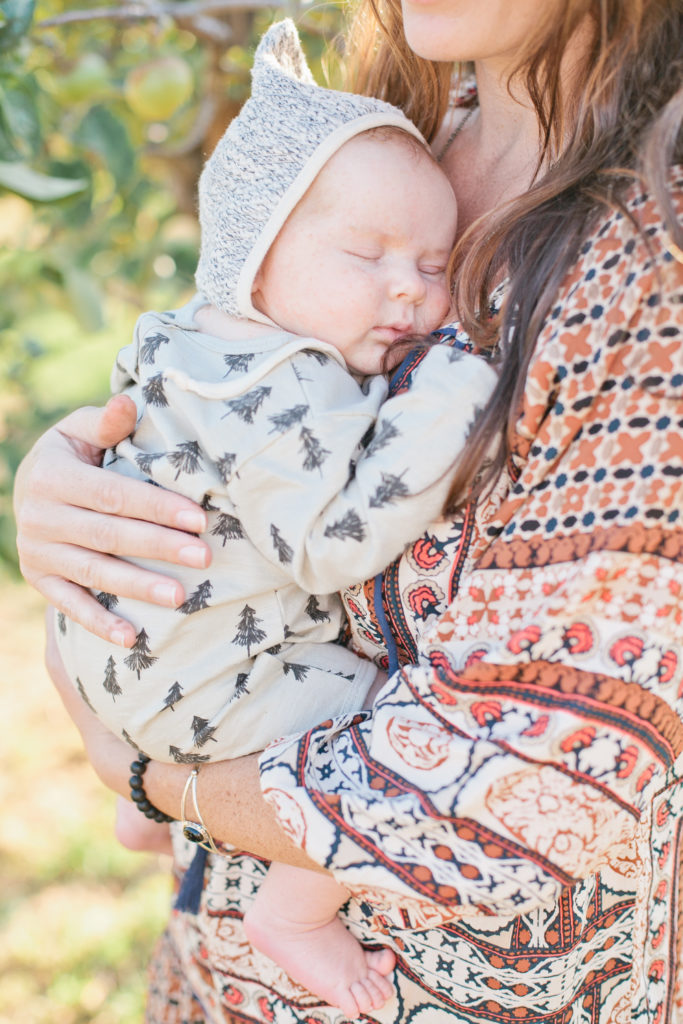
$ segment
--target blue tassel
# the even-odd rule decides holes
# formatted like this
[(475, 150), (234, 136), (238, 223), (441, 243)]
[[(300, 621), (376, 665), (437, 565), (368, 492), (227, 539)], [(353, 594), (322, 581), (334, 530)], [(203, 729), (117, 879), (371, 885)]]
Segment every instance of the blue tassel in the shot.
[(375, 576), (374, 603), (374, 609), (383, 638), (387, 647), (388, 655), (388, 663), (387, 672), (390, 677), (399, 670), (399, 666), (397, 646), (396, 642), (388, 622), (384, 607), (382, 593), (382, 588), (384, 573), (381, 572)]
[(203, 880), (207, 857), (207, 850), (198, 845), (193, 859), (188, 868), (182, 881), (175, 904), (175, 910), (184, 911), (194, 915), (198, 914), (203, 887)]

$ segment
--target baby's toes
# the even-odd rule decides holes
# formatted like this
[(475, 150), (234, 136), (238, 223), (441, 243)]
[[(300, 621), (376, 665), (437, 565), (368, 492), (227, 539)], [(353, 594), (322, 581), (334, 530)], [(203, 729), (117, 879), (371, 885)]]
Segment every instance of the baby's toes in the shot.
[(395, 993), (394, 987), (387, 977), (370, 969), (366, 982), (372, 982), (373, 990), (378, 993), (382, 1003), (373, 1002), (374, 1008), (377, 1008), (389, 999), (393, 997)]
[(371, 970), (367, 976), (353, 983), (351, 987), (351, 991), (358, 1005), (360, 1012), (366, 1013), (373, 1009), (379, 1009), (394, 993), (393, 987), (387, 982), (385, 978)]
[[(382, 1005), (385, 1000), (380, 996), (379, 991), (373, 982), (366, 977), (353, 982), (350, 987), (350, 992), (356, 1003), (358, 1008), (358, 1014), (365, 1013)], [(379, 1002), (375, 1001), (379, 998)]]
[(334, 1004), (343, 1013), (344, 1017), (350, 1020), (356, 1020), (365, 1009), (370, 1009), (370, 1005), (364, 1008), (360, 1006), (355, 997), (354, 988), (354, 983), (352, 983), (348, 991), (344, 992), (342, 996), (336, 999)]
[(369, 968), (381, 975), (387, 975), (391, 973), (395, 967), (396, 959), (395, 955), (387, 946), (377, 950), (366, 951), (366, 959)]

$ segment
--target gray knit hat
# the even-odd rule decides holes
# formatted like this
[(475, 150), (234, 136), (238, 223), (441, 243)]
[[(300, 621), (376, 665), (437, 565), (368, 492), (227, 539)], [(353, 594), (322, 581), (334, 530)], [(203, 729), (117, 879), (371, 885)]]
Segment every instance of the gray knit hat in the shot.
[(199, 212), (202, 240), (196, 280), (199, 289), (213, 305), (233, 316), (272, 322), (252, 306), (251, 295), (255, 275), (281, 227), (325, 163), (349, 139), (376, 126), (399, 126), (423, 142), (423, 136), (401, 110), (377, 99), (324, 89), (314, 82), (292, 21), (287, 19), (275, 24), (265, 33), (256, 51), (252, 73), (252, 93), (237, 117), (233, 120), (206, 164), (199, 182)]

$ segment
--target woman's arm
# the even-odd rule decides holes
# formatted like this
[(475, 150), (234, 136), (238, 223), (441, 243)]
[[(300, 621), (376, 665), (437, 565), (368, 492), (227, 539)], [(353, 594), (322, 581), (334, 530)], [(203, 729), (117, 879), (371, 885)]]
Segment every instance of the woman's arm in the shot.
[(194, 534), (206, 529), (206, 514), (191, 501), (175, 493), (115, 475), (99, 468), (102, 451), (127, 436), (135, 428), (136, 406), (124, 395), (112, 398), (103, 409), (83, 408), (73, 413), (42, 435), (17, 471), (14, 499), (20, 567), (26, 579), (52, 604), (95, 634), (128, 648), (135, 642), (135, 630), (128, 622), (111, 614), (86, 589), (93, 588), (175, 608), (185, 599), (182, 587), (170, 577), (138, 568), (114, 556), (143, 555), (164, 561), (198, 567), (209, 564), (208, 547)]
[[(315, 870), (324, 871), (289, 839), (278, 823), (274, 811), (261, 795), (257, 755), (248, 755), (234, 760), (207, 764), (201, 767), (198, 783), (198, 799), (203, 818), (213, 837), (264, 858)], [(69, 715), (82, 736), (87, 756), (100, 779), (110, 789), (129, 799), (130, 765), (135, 755), (129, 746), (106, 729), (80, 697), (64, 671), (55, 640), (52, 616), (48, 615), (46, 657), (48, 671)], [(182, 794), (191, 767), (151, 761), (144, 776), (146, 794), (156, 807), (179, 819)]]

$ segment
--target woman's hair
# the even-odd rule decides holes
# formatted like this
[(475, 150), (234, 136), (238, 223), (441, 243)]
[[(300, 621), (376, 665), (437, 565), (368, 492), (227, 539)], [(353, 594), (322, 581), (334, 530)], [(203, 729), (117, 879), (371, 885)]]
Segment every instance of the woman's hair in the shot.
[(452, 62), (445, 63), (429, 61), (415, 55), (406, 42), (404, 34), (400, 0), (357, 0), (354, 15), (343, 43), (345, 51), (344, 71), (345, 83), (354, 92), (374, 96), (398, 106), (417, 126), (428, 141), (432, 141), (447, 110), (454, 68)]
[[(526, 194), (474, 222), (460, 240), (453, 255), (454, 295), (459, 318), (474, 342), (486, 347), (500, 340), (501, 373), (497, 387), (471, 435), (447, 503), (448, 512), (492, 485), (510, 456), (516, 415), (522, 398), (527, 370), (541, 327), (555, 300), (560, 284), (578, 257), (581, 244), (601, 210), (612, 207), (624, 211), (623, 194), (638, 174), (657, 201), (674, 245), (683, 250), (683, 227), (677, 219), (669, 184), (671, 165), (683, 161), (683, 6), (680, 0), (557, 0), (546, 5), (545, 17), (514, 74), (526, 87), (538, 115), (542, 146), (536, 179)], [(404, 39), (399, 0), (363, 0), (349, 35), (350, 84), (357, 91), (365, 91), (401, 106), (429, 138), (433, 138), (447, 106), (453, 66), (427, 61), (412, 54)], [(581, 88), (570, 97), (560, 94), (560, 64), (569, 39), (583, 22), (593, 29), (585, 64), (580, 73)], [(492, 289), (504, 274), (510, 281), (501, 318), (493, 323), (488, 317)], [(492, 440), (504, 424), (496, 457), (480, 472)]]

